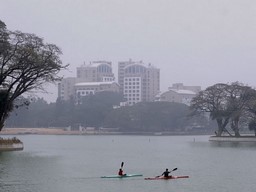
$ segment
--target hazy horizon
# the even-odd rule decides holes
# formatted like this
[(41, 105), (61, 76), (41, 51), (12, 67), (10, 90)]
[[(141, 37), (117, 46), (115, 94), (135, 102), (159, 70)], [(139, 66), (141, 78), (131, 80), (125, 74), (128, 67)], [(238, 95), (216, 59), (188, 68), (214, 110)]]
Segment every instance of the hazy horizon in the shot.
[[(256, 55), (256, 1), (250, 0), (212, 0), (161, 0), (157, 1), (145, 0), (131, 0), (127, 1), (113, 0), (46, 0), (42, 1), (36, 0), (21, 1), (17, 0), (1, 0), (0, 18), (7, 26), (8, 30), (18, 30), (28, 33), (34, 33), (49, 43), (54, 43), (62, 49), (63, 53), (61, 57), (64, 64), (70, 63), (69, 70), (60, 73), (66, 77), (76, 76), (76, 67), (91, 61), (100, 60), (112, 61), (113, 69), (117, 80), (117, 61), (126, 61), (130, 59), (137, 61), (141, 60), (146, 64), (150, 63), (160, 69), (161, 92), (165, 90), (174, 83), (182, 83), (186, 85), (201, 85), (203, 89), (216, 83), (229, 83), (237, 81), (253, 87), (256, 85), (254, 76)], [(57, 87), (49, 86), (48, 91), (52, 94), (42, 96), (48, 101), (55, 101), (57, 97)]]

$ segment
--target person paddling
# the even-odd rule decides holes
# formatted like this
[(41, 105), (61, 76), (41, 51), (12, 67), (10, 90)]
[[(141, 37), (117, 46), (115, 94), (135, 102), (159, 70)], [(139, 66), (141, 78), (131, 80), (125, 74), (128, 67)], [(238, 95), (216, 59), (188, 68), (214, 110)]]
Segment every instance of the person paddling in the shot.
[(123, 176), (124, 174), (122, 168), (120, 168), (118, 174), (119, 176)]
[(163, 176), (167, 178), (171, 176), (172, 175), (169, 176), (170, 171), (166, 168), (166, 169), (162, 174), (161, 176)]
[(121, 163), (121, 168), (119, 170), (118, 175), (121, 176), (125, 176), (127, 174), (124, 174), (123, 168), (124, 162)]
[(168, 178), (172, 177), (172, 175), (168, 175), (173, 171), (175, 171), (179, 168), (174, 168), (174, 169), (170, 171), (166, 168), (166, 170), (162, 173), (163, 174), (159, 176), (155, 176), (157, 177), (155, 178), (163, 176), (164, 178)]

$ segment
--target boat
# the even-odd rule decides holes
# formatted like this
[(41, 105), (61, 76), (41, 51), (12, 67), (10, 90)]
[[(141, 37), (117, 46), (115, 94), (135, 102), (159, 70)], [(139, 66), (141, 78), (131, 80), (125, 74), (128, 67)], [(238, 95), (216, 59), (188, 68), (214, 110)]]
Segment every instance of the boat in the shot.
[(170, 176), (166, 177), (162, 176), (159, 176), (155, 177), (143, 178), (146, 180), (163, 180), (176, 179), (185, 178), (189, 178), (189, 176)]
[(113, 175), (105, 176), (101, 176), (101, 178), (121, 178), (136, 177), (144, 176), (141, 174), (126, 174), (121, 176), (119, 175)]

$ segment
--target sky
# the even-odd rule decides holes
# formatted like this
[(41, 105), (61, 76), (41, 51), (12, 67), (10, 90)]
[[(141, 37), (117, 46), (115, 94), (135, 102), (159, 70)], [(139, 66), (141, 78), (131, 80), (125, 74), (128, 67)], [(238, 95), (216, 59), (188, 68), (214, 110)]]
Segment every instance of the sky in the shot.
[[(142, 61), (146, 64), (150, 63), (160, 69), (160, 91), (165, 91), (174, 83), (180, 83), (191, 86), (202, 86), (202, 90), (217, 83), (229, 83), (237, 81), (256, 88), (256, 0), (250, 0), (0, 0), (0, 18), (7, 26), (8, 30), (19, 30), (26, 33), (33, 33), (43, 38), (45, 42), (55, 44), (61, 48), (63, 53), (61, 57), (64, 64), (70, 64), (68, 70), (59, 74), (65, 77), (76, 77), (76, 68), (91, 61), (100, 60), (111, 61), (117, 79), (117, 73), (118, 61), (126, 61), (130, 59), (137, 61)], [(46, 87), (48, 94), (39, 95), (50, 102), (55, 102), (57, 97), (57, 87), (52, 85)]]

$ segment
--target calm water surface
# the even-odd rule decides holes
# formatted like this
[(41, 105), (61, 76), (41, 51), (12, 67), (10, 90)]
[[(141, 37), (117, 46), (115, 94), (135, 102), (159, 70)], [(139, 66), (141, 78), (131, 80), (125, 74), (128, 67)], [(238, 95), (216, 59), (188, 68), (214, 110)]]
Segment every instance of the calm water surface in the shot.
[[(19, 137), (24, 143), (24, 151), (18, 152), (10, 152), (0, 153), (0, 192), (7, 192), (110, 192), (164, 192), (168, 191), (177, 192), (254, 192), (256, 188), (256, 184), (255, 180), (256, 170), (255, 162), (256, 158), (256, 144), (233, 144), (227, 143), (223, 144), (219, 144), (208, 142), (208, 136), (55, 136), (25, 135)], [(157, 180), (149, 181), (142, 179), (145, 177), (152, 177), (161, 174), (165, 168), (172, 169), (176, 167), (179, 169), (172, 174), (175, 175), (190, 175), (189, 179), (168, 180), (168, 181)], [(138, 173), (143, 174), (143, 177), (139, 177), (120, 179), (103, 179), (99, 176), (116, 174), (122, 161), (125, 161), (124, 170), (127, 173)]]

